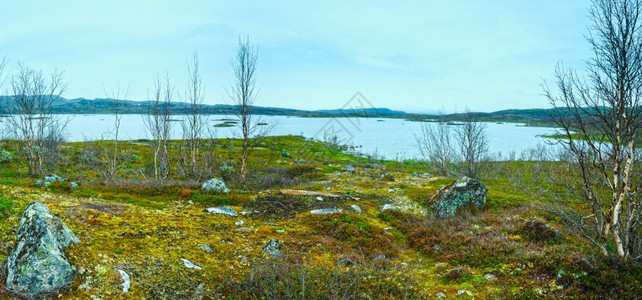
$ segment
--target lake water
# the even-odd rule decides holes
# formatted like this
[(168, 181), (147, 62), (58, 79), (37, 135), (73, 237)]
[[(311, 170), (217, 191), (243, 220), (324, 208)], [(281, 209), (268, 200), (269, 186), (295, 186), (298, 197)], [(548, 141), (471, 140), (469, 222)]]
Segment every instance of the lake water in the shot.
[[(275, 125), (272, 135), (298, 135), (323, 140), (327, 137), (336, 135), (341, 143), (358, 146), (357, 150), (362, 153), (373, 154), (389, 159), (415, 158), (420, 156), (416, 144), (414, 134), (421, 134), (421, 122), (414, 122), (398, 119), (360, 118), (306, 118), (279, 116), (260, 116), (262, 122)], [(545, 143), (546, 139), (540, 136), (554, 133), (554, 128), (526, 127), (519, 124), (509, 123), (487, 123), (487, 132), (490, 139), (490, 148), (492, 153), (501, 153), (505, 159), (512, 150), (519, 156), (521, 152)], [(84, 141), (102, 139), (113, 139), (114, 115), (61, 115), (69, 119), (68, 130), (68, 141)], [(122, 115), (119, 140), (149, 138), (144, 125), (142, 115)], [(212, 115), (207, 117), (208, 128), (212, 130), (212, 136), (218, 138), (237, 137), (238, 127), (213, 127), (229, 119), (235, 119), (236, 116)], [(174, 116), (172, 138), (181, 138), (180, 116)]]

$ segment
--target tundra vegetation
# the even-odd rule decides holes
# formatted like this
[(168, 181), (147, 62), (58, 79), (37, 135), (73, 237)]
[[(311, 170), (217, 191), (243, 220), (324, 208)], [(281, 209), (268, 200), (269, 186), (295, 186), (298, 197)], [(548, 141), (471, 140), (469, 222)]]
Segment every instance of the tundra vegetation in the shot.
[[(0, 299), (20, 298), (6, 287), (7, 265), (23, 212), (34, 200), (42, 203), (71, 230), (80, 241), (65, 248), (65, 256), (77, 271), (70, 287), (41, 296), (52, 298), (89, 299), (129, 298), (134, 299), (422, 299), (439, 297), (510, 298), (638, 298), (642, 291), (642, 262), (640, 238), (639, 162), (635, 146), (639, 123), (637, 99), (640, 69), (603, 68), (602, 62), (616, 62), (623, 56), (603, 57), (615, 43), (600, 44), (600, 30), (589, 39), (598, 51), (592, 78), (599, 91), (595, 94), (571, 73), (557, 73), (561, 96), (547, 92), (552, 104), (565, 103), (571, 114), (553, 116), (565, 133), (567, 149), (554, 154), (542, 146), (503, 162), (488, 159), (484, 126), (468, 114), (464, 123), (451, 133), (443, 125), (428, 128), (416, 139), (426, 155), (424, 160), (391, 161), (349, 152), (346, 146), (294, 136), (265, 136), (251, 110), (256, 98), (254, 87), (257, 50), (247, 39), (241, 39), (232, 63), (236, 78), (229, 94), (239, 110), (240, 139), (218, 139), (205, 136), (206, 118), (201, 114), (203, 95), (197, 54), (190, 60), (182, 138), (173, 140), (169, 135), (171, 101), (176, 94), (169, 78), (155, 80), (154, 105), (144, 121), (152, 139), (118, 140), (118, 120), (113, 141), (62, 142), (60, 125), (49, 109), (65, 88), (58, 72), (46, 81), (40, 72), (21, 66), (11, 81), (15, 95), (7, 107), (19, 108), (22, 100), (27, 110), (4, 117), (12, 135), (0, 141)], [(479, 178), (484, 185), (474, 184), (486, 197), (477, 207), (457, 209), (453, 216), (434, 217), (432, 196), (464, 175)], [(610, 27), (629, 21), (609, 16), (639, 11), (638, 1), (595, 0), (592, 13), (608, 38), (619, 37), (627, 26), (610, 31)], [(54, 172), (68, 179), (35, 185), (43, 175)], [(573, 114), (585, 106), (594, 94), (597, 108)], [(624, 69), (624, 77), (599, 77), (603, 74), (619, 74)], [(28, 126), (27, 135), (19, 135), (21, 126)]]
[[(556, 199), (565, 197), (567, 208), (588, 213), (590, 209), (561, 183), (576, 179), (577, 174), (568, 167), (571, 161), (537, 161), (535, 153), (526, 153), (516, 161), (489, 162), (481, 179), (488, 189), (487, 205), (481, 210), (459, 212), (454, 218), (442, 219), (428, 217), (426, 203), (429, 196), (457, 178), (419, 175), (431, 171), (424, 162), (410, 160), (398, 162), (351, 155), (335, 145), (294, 136), (267, 137), (248, 162), (246, 181), (239, 176), (242, 139), (202, 140), (215, 145), (214, 158), (220, 163), (212, 176), (224, 179), (230, 193), (203, 192), (199, 183), (188, 179), (178, 171), (170, 173), (162, 183), (141, 174), (153, 175), (155, 141), (121, 141), (130, 151), (126, 164), (117, 169), (116, 180), (106, 180), (100, 171), (90, 167), (95, 161), (86, 158), (88, 151), (107, 145), (96, 142), (65, 143), (61, 146), (59, 172), (81, 185), (74, 191), (66, 182), (58, 182), (43, 188), (33, 185), (37, 178), (27, 175), (28, 165), (21, 159), (3, 160), (0, 170), (0, 260), (6, 259), (16, 239), (15, 232), (26, 205), (36, 200), (46, 204), (82, 241), (66, 249), (67, 258), (78, 269), (76, 281), (61, 295), (71, 298), (101, 297), (150, 298), (353, 298), (425, 298), (440, 293), (450, 296), (470, 292), (477, 298), (542, 297), (546, 298), (595, 296), (633, 298), (642, 291), (640, 268), (634, 258), (622, 263), (605, 256), (558, 212)], [(171, 170), (177, 170), (182, 141), (168, 141)], [(281, 258), (268, 257), (262, 249), (273, 238), (283, 245)], [(239, 213), (237, 217), (208, 213), (206, 208), (226, 205)], [(131, 289), (123, 295), (119, 270), (125, 270), (131, 277)], [(2, 149), (13, 154), (20, 150), (18, 140), (4, 140)], [(341, 213), (312, 215), (309, 210), (341, 207)], [(185, 268), (182, 257), (203, 269)], [(2, 283), (0, 293), (3, 298), (13, 297)], [(349, 164), (357, 171), (351, 174), (340, 169)], [(399, 210), (380, 210), (384, 204), (391, 204)], [(287, 148), (293, 158), (282, 158), (282, 150)], [(352, 204), (360, 207), (361, 213), (351, 209)], [(110, 157), (96, 156), (93, 160), (106, 160)], [(306, 196), (310, 192), (329, 196)], [(209, 252), (198, 245), (208, 245)], [(293, 189), (307, 192), (286, 192)]]

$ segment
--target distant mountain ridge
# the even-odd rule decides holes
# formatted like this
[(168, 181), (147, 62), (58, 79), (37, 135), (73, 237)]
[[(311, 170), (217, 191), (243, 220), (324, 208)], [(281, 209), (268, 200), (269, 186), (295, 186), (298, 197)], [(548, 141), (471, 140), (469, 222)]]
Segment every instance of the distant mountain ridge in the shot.
[[(409, 113), (402, 111), (385, 108), (351, 108), (315, 110), (306, 110), (272, 107), (254, 106), (253, 113), (259, 115), (311, 117), (364, 117), (401, 118), (413, 121), (463, 121), (463, 113), (443, 114)], [(478, 121), (489, 122), (515, 122), (541, 126), (552, 126), (551, 116), (555, 109), (510, 109), (493, 112), (471, 112)], [(108, 98), (98, 98), (94, 99), (78, 98), (72, 99), (60, 98), (52, 107), (54, 114), (108, 114), (113, 113), (113, 105), (116, 100)], [(153, 105), (153, 101), (118, 100), (121, 106), (121, 114), (144, 114), (149, 112)], [(236, 110), (234, 105), (220, 104), (213, 105), (203, 104), (203, 114), (222, 115), (234, 114)], [(171, 108), (172, 114), (182, 114), (187, 112), (190, 104), (183, 102), (171, 102)], [(0, 114), (7, 113), (7, 102), (12, 100), (12, 96), (0, 96)], [(565, 111), (564, 107), (557, 110)]]
[[(397, 111), (386, 108), (341, 109), (321, 110), (303, 110), (284, 108), (256, 106), (253, 109), (253, 113), (259, 115), (277, 115), (311, 117), (327, 117), (344, 115), (349, 116), (370, 116), (374, 117), (379, 116), (383, 117), (390, 116), (402, 116), (407, 114), (402, 111)], [(67, 99), (61, 97), (56, 101), (52, 107), (53, 112), (57, 114), (106, 114), (113, 113), (114, 103), (115, 99), (105, 98), (88, 99), (84, 98)], [(141, 114), (148, 113), (153, 106), (153, 101), (118, 100), (121, 113), (126, 114)], [(216, 114), (223, 115), (236, 113), (235, 105), (219, 104), (213, 105), (203, 104), (203, 114)], [(183, 102), (172, 102), (170, 108), (173, 114), (184, 114), (188, 109), (190, 104)], [(0, 96), (0, 113), (7, 113), (7, 102), (12, 100), (10, 96)]]

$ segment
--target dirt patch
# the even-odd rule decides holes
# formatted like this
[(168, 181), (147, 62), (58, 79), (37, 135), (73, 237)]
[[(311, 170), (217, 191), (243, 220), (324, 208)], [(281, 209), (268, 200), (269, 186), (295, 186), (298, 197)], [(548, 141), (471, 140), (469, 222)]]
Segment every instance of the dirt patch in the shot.
[(259, 194), (254, 201), (246, 203), (243, 208), (251, 212), (250, 216), (258, 218), (285, 219), (289, 219), (293, 218), (299, 213), (316, 209), (331, 208), (343, 208), (346, 200), (352, 200), (353, 198), (346, 195), (321, 193), (306, 191), (283, 190), (278, 192), (268, 192)]

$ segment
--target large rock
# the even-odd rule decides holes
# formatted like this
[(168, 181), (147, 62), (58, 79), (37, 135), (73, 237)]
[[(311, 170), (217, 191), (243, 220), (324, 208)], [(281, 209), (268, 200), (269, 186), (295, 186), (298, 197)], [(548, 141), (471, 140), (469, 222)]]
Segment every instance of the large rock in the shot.
[(453, 217), (461, 207), (469, 207), (475, 209), (480, 209), (484, 207), (486, 201), (487, 189), (482, 183), (477, 180), (467, 177), (463, 177), (463, 178), (445, 187), (438, 191), (429, 198), (430, 208), (431, 206), (433, 215), (441, 219)]
[(43, 178), (45, 179), (38, 180), (34, 183), (37, 185), (43, 187), (45, 187), (57, 181), (60, 182), (69, 182), (70, 186), (71, 186), (71, 190), (75, 190), (78, 186), (78, 184), (65, 178), (59, 176), (54, 174), (50, 174), (52, 175), (47, 175)]
[(76, 268), (69, 263), (62, 250), (72, 243), (79, 243), (78, 239), (67, 226), (62, 223), (57, 217), (53, 216), (50, 210), (43, 204), (39, 202), (34, 202), (27, 207), (20, 222), (17, 234), (17, 241), (8, 259), (7, 266), (7, 288), (15, 292), (28, 295), (34, 295), (51, 292), (69, 286), (75, 277)]
[(217, 178), (213, 178), (205, 182), (202, 186), (201, 190), (206, 191), (210, 191), (226, 193), (226, 195), (229, 191), (225, 184), (222, 180)]

